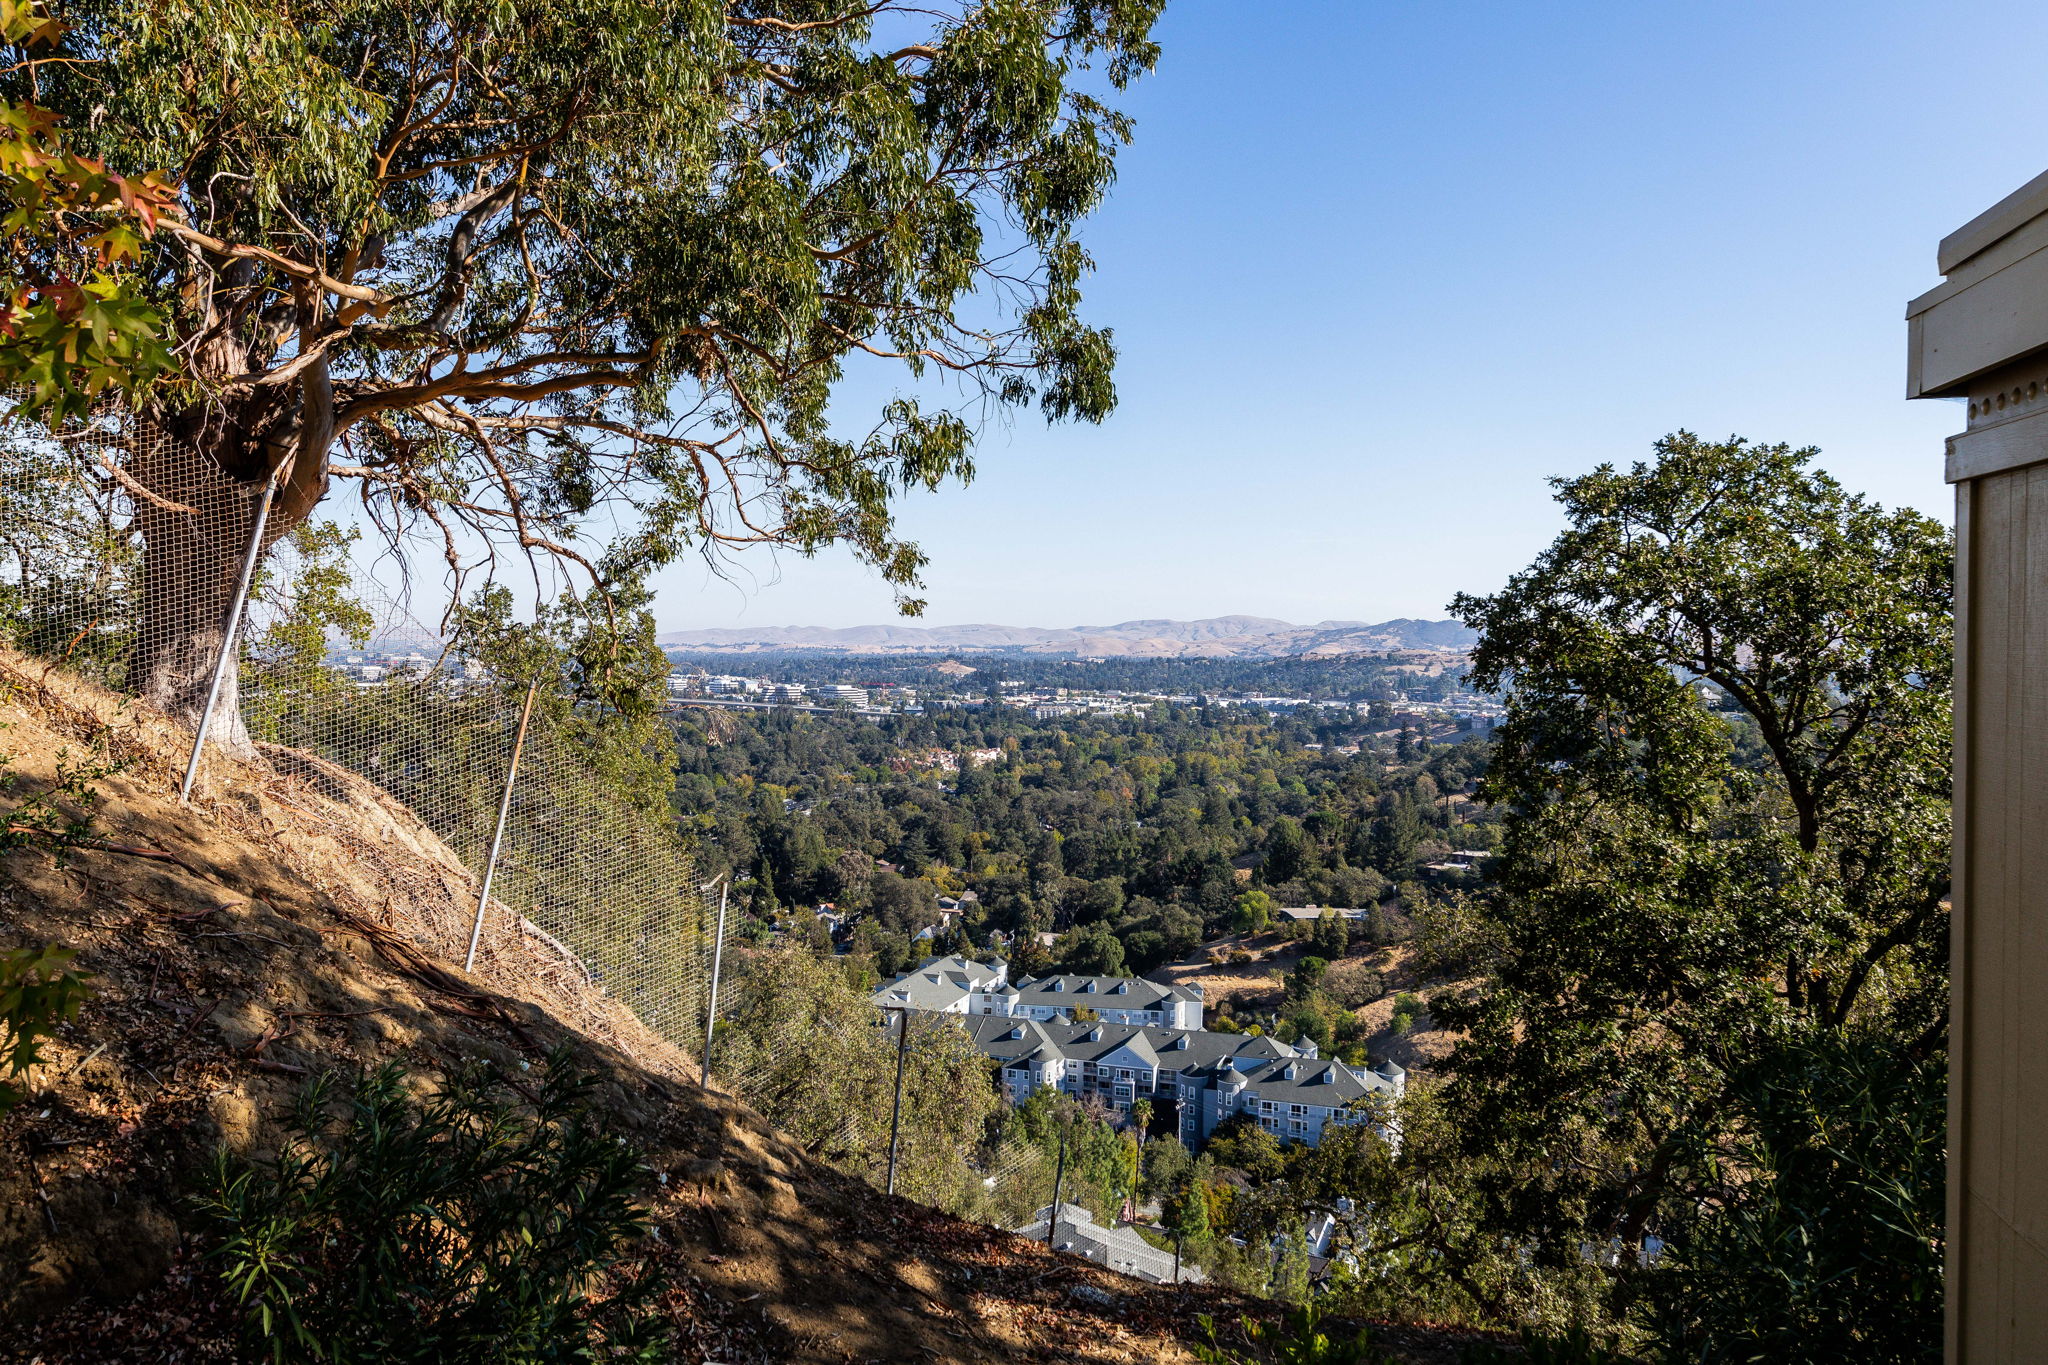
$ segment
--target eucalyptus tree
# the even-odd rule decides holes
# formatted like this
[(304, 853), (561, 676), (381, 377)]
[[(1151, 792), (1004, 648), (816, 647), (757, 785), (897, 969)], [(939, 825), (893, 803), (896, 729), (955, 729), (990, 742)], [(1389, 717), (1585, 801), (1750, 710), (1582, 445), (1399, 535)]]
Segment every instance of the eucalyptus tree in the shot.
[[(877, 569), (909, 611), (923, 556), (893, 529), (891, 495), (971, 476), (973, 431), (990, 412), (1035, 404), (1048, 419), (1101, 420), (1114, 406), (1112, 335), (1082, 320), (1080, 286), (1092, 263), (1075, 234), (1109, 187), (1131, 124), (1107, 101), (1157, 59), (1150, 31), (1164, 0), (77, 0), (63, 9), (73, 61), (11, 76), (111, 166), (171, 168), (179, 188), (139, 266), (187, 378), (140, 409), (125, 477), (144, 486), (181, 486), (161, 451), (188, 448), (224, 470), (236, 494), (198, 517), (145, 498), (138, 511), (148, 556), (179, 571), (149, 573), (144, 692), (177, 713), (196, 715), (230, 584), (260, 489), (278, 480), (271, 540), (302, 524), (339, 488), (387, 533), (426, 535), (457, 577), (497, 554), (547, 557), (603, 583), (690, 552), (766, 543), (809, 553), (839, 542)], [(894, 367), (902, 388), (863, 416), (829, 406), (853, 366)]]
[(1556, 482), (1569, 526), (1533, 564), (1491, 597), (1460, 596), (1452, 610), (1480, 631), (1473, 681), (1506, 691), (1508, 711), (1481, 793), (1505, 813), (1485, 936), (1497, 955), (1483, 987), (1462, 1003), (1438, 996), (1437, 1017), (1465, 1031), (1445, 1097), (1473, 1154), (1486, 1156), (1492, 1215), (1568, 1268), (1592, 1245), (1626, 1281), (1649, 1231), (1682, 1224), (1763, 1175), (1743, 1164), (1785, 1055), (1875, 1039), (1937, 1081), (1945, 1042), (1953, 545), (1945, 527), (1908, 509), (1886, 511), (1809, 466), (1815, 451), (1699, 439), (1683, 431), (1658, 443), (1656, 461)]

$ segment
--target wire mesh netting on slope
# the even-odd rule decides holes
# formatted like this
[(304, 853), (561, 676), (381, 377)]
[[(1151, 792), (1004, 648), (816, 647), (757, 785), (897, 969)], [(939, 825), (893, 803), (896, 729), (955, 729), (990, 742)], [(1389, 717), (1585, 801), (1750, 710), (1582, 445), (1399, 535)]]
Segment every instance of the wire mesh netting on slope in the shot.
[[(898, 1194), (1001, 1227), (1020, 1228), (1054, 1200), (1055, 1164), (1042, 1147), (993, 1137), (984, 1090), (986, 1065), (954, 1018), (914, 1015), (904, 1056), (902, 1124), (892, 1124), (897, 1042), (861, 991), (849, 996), (840, 964), (800, 951), (763, 951), (730, 940), (719, 958), (716, 894), (698, 886), (668, 809), (635, 809), (593, 764), (587, 704), (557, 676), (532, 687), (492, 669), (459, 636), (445, 601), (417, 602), (405, 558), (380, 537), (317, 521), (278, 531), (285, 519), (267, 520), (263, 490), (237, 481), (170, 437), (113, 418), (58, 435), (0, 426), (0, 643), (193, 729), (207, 718), (193, 800), (213, 801), (205, 758), (231, 752), (323, 794), (342, 797), (350, 774), (404, 805), (470, 875), (461, 903), (404, 924), (427, 952), (506, 989), (564, 1000), (563, 982), (598, 987), (683, 1052), (701, 1060), (714, 971), (724, 972), (713, 1084), (758, 1108), (820, 1156), (880, 1187), (889, 1184), (892, 1134)], [(229, 620), (237, 623), (227, 667), (218, 669)]]
[[(380, 540), (325, 522), (289, 527), (267, 516), (266, 490), (239, 482), (175, 439), (118, 416), (54, 435), (13, 424), (0, 430), (0, 640), (22, 653), (132, 698), (139, 706), (208, 732), (193, 799), (208, 800), (204, 755), (229, 752), (319, 786), (331, 764), (372, 782), (411, 811), (491, 893), (479, 926), (471, 912), (409, 927), (441, 961), (473, 963), (482, 980), (513, 986), (534, 972), (579, 975), (628, 1007), (673, 1044), (700, 1056), (712, 951), (706, 904), (666, 811), (642, 811), (617, 798), (590, 760), (588, 709), (555, 677), (528, 689), (481, 666), (453, 641), (447, 610), (415, 610), (406, 559)], [(239, 621), (233, 654), (219, 667), (230, 620)]]

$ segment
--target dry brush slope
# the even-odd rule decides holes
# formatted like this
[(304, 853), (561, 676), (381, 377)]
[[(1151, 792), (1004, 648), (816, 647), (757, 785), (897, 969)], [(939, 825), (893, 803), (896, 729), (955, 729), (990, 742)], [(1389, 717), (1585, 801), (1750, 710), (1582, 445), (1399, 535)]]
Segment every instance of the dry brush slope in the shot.
[[(217, 764), (188, 809), (174, 797), (182, 732), (103, 693), (0, 651), (0, 749), (12, 753), (13, 802), (54, 781), (60, 760), (101, 742), (125, 766), (100, 781), (94, 838), (130, 851), (19, 849), (0, 862), (0, 946), (52, 940), (75, 948), (96, 989), (79, 1022), (49, 1047), (35, 1098), (0, 1123), (0, 1359), (59, 1361), (226, 1358), (224, 1311), (197, 1256), (182, 1195), (191, 1169), (218, 1145), (259, 1153), (275, 1146), (275, 1121), (310, 1072), (400, 1059), (426, 1075), (478, 1057), (509, 1064), (563, 1046), (603, 1079), (601, 1102), (659, 1175), (646, 1191), (678, 1289), (667, 1302), (694, 1360), (1184, 1361), (1196, 1314), (1239, 1311), (1231, 1297), (1151, 1287), (876, 1192), (815, 1163), (746, 1107), (691, 1085), (687, 1060), (535, 944), (498, 942), (474, 978), (456, 969), (474, 889), (457, 860), (399, 804), (354, 776), (284, 750), (255, 765)], [(1442, 1343), (1416, 1336), (1417, 1359), (1439, 1359)]]

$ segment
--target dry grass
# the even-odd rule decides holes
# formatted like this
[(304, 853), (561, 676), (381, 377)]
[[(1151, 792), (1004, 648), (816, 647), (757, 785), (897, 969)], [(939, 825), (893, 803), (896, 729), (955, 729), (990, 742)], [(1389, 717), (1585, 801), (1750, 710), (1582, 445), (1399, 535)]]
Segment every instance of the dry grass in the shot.
[[(1185, 1361), (1197, 1313), (1229, 1317), (1252, 1306), (1220, 1292), (1154, 1288), (882, 1194), (817, 1164), (743, 1105), (691, 1085), (692, 1063), (540, 944), (500, 925), (473, 977), (458, 969), (476, 891), (461, 864), (402, 806), (362, 779), (291, 751), (271, 751), (260, 765), (216, 761), (189, 808), (175, 800), (185, 732), (107, 694), (0, 654), (0, 749), (13, 752), (14, 801), (54, 781), (58, 760), (99, 747), (126, 765), (100, 782), (94, 838), (130, 851), (22, 849), (0, 861), (0, 945), (51, 940), (76, 948), (95, 989), (82, 1017), (51, 1044), (31, 1102), (0, 1121), (0, 1322), (0, 1360), (59, 1362), (230, 1359), (227, 1312), (189, 1234), (183, 1182), (211, 1148), (268, 1151), (289, 1098), (312, 1072), (402, 1060), (424, 1079), (469, 1058), (515, 1067), (559, 1047), (602, 1078), (601, 1103), (662, 1178), (646, 1191), (676, 1288), (666, 1305), (690, 1359), (729, 1361)], [(1450, 1359), (1448, 1340), (1409, 1331), (1414, 1360)], [(1106, 1303), (1075, 1298), (1082, 1285), (1104, 1291)]]
[[(1381, 995), (1354, 1010), (1368, 1028), (1365, 1040), (1373, 1057), (1391, 1059), (1412, 1072), (1425, 1072), (1441, 1067), (1462, 1035), (1428, 1026), (1405, 1035), (1393, 1033), (1394, 997), (1403, 991), (1425, 994), (1440, 989), (1465, 990), (1475, 983), (1425, 977), (1417, 971), (1414, 950), (1405, 943), (1357, 952), (1332, 964), (1326, 988), (1342, 996), (1355, 979), (1373, 972), (1381, 983)], [(1279, 1008), (1283, 987), (1273, 971), (1286, 972), (1307, 952), (1305, 946), (1274, 929), (1256, 935), (1226, 939), (1203, 946), (1191, 960), (1167, 965), (1147, 975), (1148, 979), (1165, 984), (1200, 984), (1212, 1012), (1218, 1001), (1245, 1002), (1262, 1011)], [(1259, 960), (1250, 964), (1209, 964), (1208, 953), (1213, 949), (1228, 953), (1239, 948), (1256, 954)]]

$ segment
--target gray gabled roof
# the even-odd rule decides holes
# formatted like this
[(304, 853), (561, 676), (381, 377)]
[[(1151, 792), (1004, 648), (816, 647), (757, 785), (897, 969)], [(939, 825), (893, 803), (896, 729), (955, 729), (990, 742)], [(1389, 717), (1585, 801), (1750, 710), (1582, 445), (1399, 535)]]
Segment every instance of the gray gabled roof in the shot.
[(1141, 979), (1057, 974), (1016, 983), (1016, 1002), (1026, 1006), (1069, 1008), (1077, 1007), (1150, 1010), (1160, 1008), (1162, 1002), (1174, 999), (1200, 998), (1174, 994), (1176, 989)]
[(997, 968), (959, 956), (934, 958), (878, 988), (871, 997), (876, 1006), (887, 1008), (903, 1006), (927, 1010), (942, 1010), (960, 1003), (964, 995), (994, 989), (999, 973)]
[(1153, 1246), (1128, 1227), (1098, 1224), (1084, 1208), (1063, 1202), (1058, 1209), (1058, 1228), (1051, 1227), (1052, 1207), (1038, 1209), (1033, 1222), (1015, 1231), (1029, 1240), (1044, 1241), (1052, 1231), (1054, 1245), (1090, 1258), (1113, 1269), (1161, 1282), (1171, 1280), (1175, 1262), (1174, 1255)]
[(982, 987), (995, 983), (1003, 973), (1002, 967), (981, 962), (959, 955), (931, 959), (920, 965), (917, 972), (939, 972), (945, 974), (957, 974), (965, 977), (973, 986)]
[[(970, 1035), (985, 1054), (1006, 1064), (1030, 1058), (1051, 1044), (1036, 1021), (974, 1016), (968, 1020)], [(990, 1025), (1003, 1025), (999, 1028), (984, 1027)]]
[(977, 1045), (988, 1055), (1006, 1063), (1027, 1049), (1070, 1060), (1098, 1061), (1126, 1048), (1146, 1064), (1170, 1071), (1203, 1070), (1232, 1055), (1242, 1058), (1252, 1070), (1274, 1059), (1297, 1057), (1296, 1049), (1269, 1037), (1102, 1022), (1077, 1024), (1054, 1020), (1040, 1021), (998, 1016), (969, 1016), (964, 1022)]
[(1397, 1093), (1393, 1080), (1370, 1070), (1356, 1070), (1335, 1060), (1281, 1059), (1268, 1062), (1246, 1074), (1248, 1086), (1261, 1100), (1337, 1108), (1372, 1094), (1392, 1098)]

